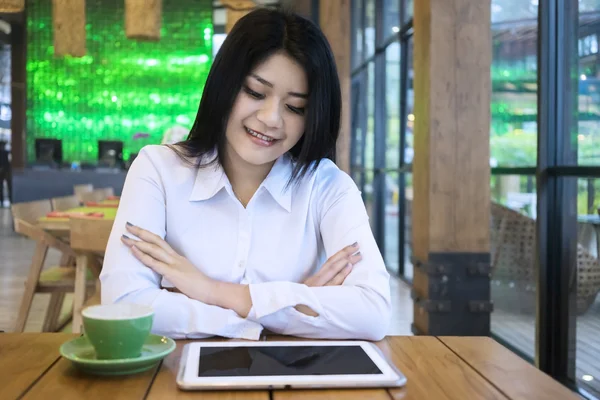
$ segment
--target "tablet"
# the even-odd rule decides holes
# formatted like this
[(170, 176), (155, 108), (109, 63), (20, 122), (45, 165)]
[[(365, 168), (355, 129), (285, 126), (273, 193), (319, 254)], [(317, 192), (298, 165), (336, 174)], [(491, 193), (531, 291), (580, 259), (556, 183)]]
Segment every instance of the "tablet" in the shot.
[(399, 387), (406, 384), (406, 378), (395, 366), (387, 361), (380, 350), (372, 343), (361, 341), (312, 341), (204, 342), (191, 342), (184, 346), (176, 382), (180, 388), (186, 390), (290, 389), (309, 388)]

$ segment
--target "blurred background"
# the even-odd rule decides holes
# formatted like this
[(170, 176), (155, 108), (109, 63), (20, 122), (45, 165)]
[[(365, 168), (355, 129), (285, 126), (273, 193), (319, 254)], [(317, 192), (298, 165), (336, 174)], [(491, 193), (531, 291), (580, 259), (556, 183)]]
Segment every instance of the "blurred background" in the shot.
[[(600, 0), (487, 0), (470, 4), (466, 17), (411, 0), (168, 0), (4, 1), (0, 0), (0, 185), (0, 205), (18, 204), (72, 194), (74, 185), (87, 184), (111, 188), (118, 197), (129, 166), (143, 145), (182, 141), (192, 125), (212, 61), (233, 23), (255, 7), (287, 7), (319, 23), (332, 45), (342, 82), (344, 114), (337, 161), (361, 190), (375, 236), (394, 281), (394, 331), (409, 334), (487, 334), (587, 398), (600, 397), (600, 57), (598, 39), (600, 32)], [(32, 249), (24, 245), (17, 255), (11, 217), (7, 211), (0, 245), (2, 269), (25, 281)], [(454, 307), (442, 319), (422, 300), (459, 302), (477, 292), (478, 319)], [(483, 272), (474, 287), (453, 273), (441, 274), (457, 284), (444, 291), (446, 280), (422, 266), (468, 268), (474, 265)], [(16, 317), (20, 293), (5, 306), (7, 330)], [(462, 245), (470, 235), (477, 238), (477, 246)], [(477, 328), (484, 313), (483, 331)], [(23, 264), (26, 272), (14, 272)]]

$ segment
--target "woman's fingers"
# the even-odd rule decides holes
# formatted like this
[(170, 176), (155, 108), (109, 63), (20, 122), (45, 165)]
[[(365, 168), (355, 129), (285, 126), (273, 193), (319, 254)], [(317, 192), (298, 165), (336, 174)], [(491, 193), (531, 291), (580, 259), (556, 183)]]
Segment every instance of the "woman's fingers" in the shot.
[(168, 243), (159, 236), (149, 231), (142, 228), (136, 226), (128, 222), (126, 225), (126, 229), (137, 237), (143, 241), (154, 244), (160, 247), (164, 250), (171, 255), (175, 253)]
[(325, 284), (325, 286), (337, 286), (342, 285), (348, 275), (349, 275), (353, 268), (353, 264), (349, 263), (335, 276), (335, 277)]
[(159, 261), (169, 264), (173, 262), (173, 256), (157, 245), (143, 241), (139, 241), (135, 240), (123, 235), (121, 239), (124, 243), (130, 247), (134, 246), (146, 254)]
[[(328, 283), (335, 279), (338, 275), (342, 274), (344, 280), (347, 273), (351, 270), (352, 266), (361, 260), (363, 255), (359, 252), (351, 256), (346, 259), (342, 259), (336, 262), (324, 275), (325, 281), (322, 285), (328, 285)], [(346, 274), (346, 269), (348, 271)]]
[(329, 258), (325, 264), (332, 262), (332, 263), (338, 261), (338, 260), (346, 258), (359, 251), (359, 247), (358, 243), (354, 243), (353, 245), (347, 246)]
[(136, 245), (131, 246), (132, 254), (145, 265), (152, 269), (160, 275), (165, 276), (168, 271), (168, 266), (164, 263), (152, 257), (138, 248), (136, 243)]
[(320, 286), (324, 286), (328, 282), (331, 280), (345, 268), (348, 264), (352, 264), (350, 258), (344, 258), (338, 260), (335, 262), (323, 267), (320, 276)]
[(360, 252), (357, 252), (357, 245), (353, 245), (345, 248), (331, 257), (316, 274), (308, 279), (305, 283), (309, 286), (324, 286), (340, 273), (349, 264), (354, 265), (362, 259)]

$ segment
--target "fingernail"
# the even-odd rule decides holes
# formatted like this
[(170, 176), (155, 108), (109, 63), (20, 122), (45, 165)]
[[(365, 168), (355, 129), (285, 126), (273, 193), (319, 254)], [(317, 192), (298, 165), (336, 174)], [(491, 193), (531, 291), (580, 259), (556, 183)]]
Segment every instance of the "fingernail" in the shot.
[(353, 255), (355, 256), (361, 256), (361, 252), (359, 250), (358, 252)]
[(130, 223), (130, 222), (126, 222), (126, 225), (132, 227), (136, 226)]
[(122, 239), (131, 239), (129, 237), (124, 234), (122, 235)]
[(358, 242), (355, 242), (350, 246), (354, 247), (358, 247)]

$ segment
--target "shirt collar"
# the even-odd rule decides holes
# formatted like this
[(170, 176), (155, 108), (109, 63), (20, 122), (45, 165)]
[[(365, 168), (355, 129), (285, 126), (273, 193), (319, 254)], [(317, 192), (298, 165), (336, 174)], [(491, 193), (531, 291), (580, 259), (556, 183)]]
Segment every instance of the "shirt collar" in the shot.
[[(286, 187), (292, 172), (293, 164), (288, 154), (282, 156), (276, 161), (271, 170), (259, 188), (264, 187), (278, 204), (287, 211), (291, 213), (291, 187)], [(200, 168), (199, 167), (189, 200), (190, 201), (198, 201), (207, 200), (215, 196), (221, 189), (230, 187), (229, 181), (221, 165), (217, 161), (212, 165)]]
[(210, 165), (203, 167), (197, 168), (197, 173), (193, 188), (189, 198), (190, 201), (198, 201), (207, 200), (215, 196), (218, 192), (229, 184), (229, 182), (225, 173), (221, 166), (218, 162), (215, 162)]
[(293, 164), (289, 155), (283, 154), (275, 163), (266, 178), (261, 185), (266, 189), (277, 203), (287, 211), (291, 213), (291, 205), (292, 199), (291, 195), (292, 189), (291, 185), (286, 187), (291, 175)]

